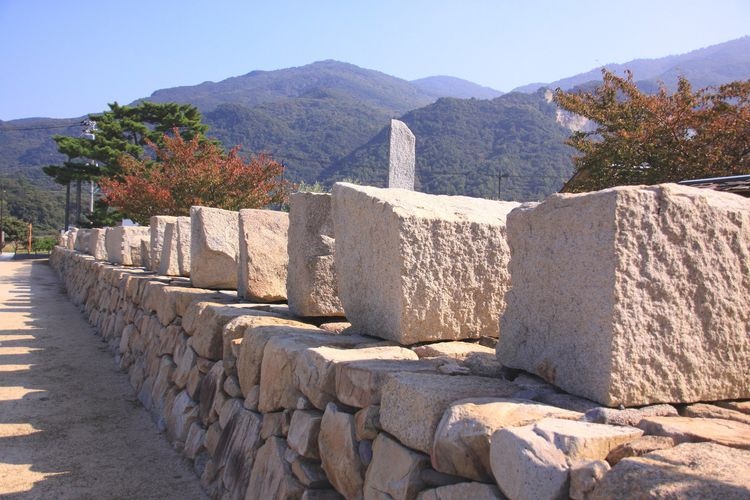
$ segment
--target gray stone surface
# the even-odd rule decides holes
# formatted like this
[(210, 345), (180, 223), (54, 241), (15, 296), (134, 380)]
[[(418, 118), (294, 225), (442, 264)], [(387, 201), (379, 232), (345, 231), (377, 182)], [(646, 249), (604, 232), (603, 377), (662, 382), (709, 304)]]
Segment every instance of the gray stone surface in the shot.
[(239, 256), (238, 297), (245, 299), (263, 302), (274, 302), (286, 300), (287, 256), (287, 235), (290, 218), (286, 212), (250, 209), (244, 209), (239, 211)]
[(141, 266), (141, 241), (149, 241), (150, 236), (149, 227), (133, 226), (118, 226), (116, 227), (108, 228), (105, 237), (105, 244), (109, 261), (115, 264), (129, 266)]
[(239, 234), (239, 213), (215, 208), (197, 207), (191, 207), (191, 242), (190, 277), (194, 286), (202, 288), (236, 290), (238, 282)]
[(88, 253), (98, 260), (108, 261), (105, 241), (107, 228), (95, 228), (91, 230), (91, 234), (89, 238), (89, 244)]
[(406, 500), (413, 499), (426, 486), (420, 474), (429, 467), (429, 457), (405, 447), (385, 434), (380, 434), (373, 443), (373, 458), (367, 470), (364, 486), (364, 498), (376, 500)]
[(189, 277), (190, 273), (191, 230), (191, 218), (182, 216), (176, 218), (177, 248), (178, 264), (180, 276)]
[(149, 270), (156, 272), (160, 272), (161, 260), (163, 249), (165, 232), (167, 223), (174, 223), (176, 218), (172, 216), (166, 216), (161, 215), (157, 216), (152, 216), (149, 221), (150, 235), (150, 247), (149, 255), (151, 256)]
[(750, 339), (745, 326), (750, 323), (750, 311), (738, 297), (750, 296), (750, 283), (745, 273), (750, 264), (750, 200), (728, 193), (669, 184), (654, 186), (630, 186), (577, 195), (554, 195), (538, 206), (515, 210), (508, 216), (508, 238), (513, 256), (510, 266), (512, 289), (506, 296), (507, 306), (501, 322), (501, 335), (496, 352), (504, 365), (530, 371), (574, 394), (588, 398), (608, 406), (632, 406), (663, 402), (689, 402), (750, 397), (750, 378), (746, 377), (750, 358)]
[(331, 195), (327, 193), (298, 192), (291, 195), (290, 202), (288, 244), (287, 248), (289, 263), (287, 278), (287, 294), (290, 311), (294, 314), (303, 317), (344, 316), (344, 310), (338, 295), (335, 271), (334, 252), (334, 231), (331, 210)]
[(390, 124), (389, 143), (389, 164), (388, 187), (414, 190), (416, 153), (415, 152), (415, 136), (405, 123), (399, 120), (392, 119)]
[(348, 319), (357, 331), (407, 344), (429, 341), (498, 336), (498, 318), (504, 309), (504, 296), (509, 284), (507, 265), (510, 256), (505, 237), (505, 219), (508, 212), (519, 204), (455, 196), (437, 196), (396, 189), (383, 189), (338, 183), (333, 187), (333, 211), (335, 238), (335, 255), (339, 294)]

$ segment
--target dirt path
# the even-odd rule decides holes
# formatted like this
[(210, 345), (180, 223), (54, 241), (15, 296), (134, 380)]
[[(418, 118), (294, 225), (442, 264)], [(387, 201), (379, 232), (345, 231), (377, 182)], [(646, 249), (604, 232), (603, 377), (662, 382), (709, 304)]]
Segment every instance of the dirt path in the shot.
[(45, 260), (0, 261), (0, 498), (80, 498), (91, 499), (136, 498), (182, 499), (205, 498), (189, 465), (173, 450), (137, 401), (126, 375), (117, 371), (113, 358), (77, 309), (67, 298), (56, 276)]

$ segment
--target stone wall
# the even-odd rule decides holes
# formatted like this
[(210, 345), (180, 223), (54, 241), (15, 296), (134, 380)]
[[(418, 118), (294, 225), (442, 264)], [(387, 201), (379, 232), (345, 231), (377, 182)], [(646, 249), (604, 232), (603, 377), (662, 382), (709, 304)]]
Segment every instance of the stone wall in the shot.
[[(162, 276), (139, 268), (115, 266), (58, 245), (50, 257), (69, 294), (109, 346), (138, 395), (168, 439), (191, 462), (207, 493), (214, 498), (407, 498), (435, 499), (500, 498), (639, 498), (649, 494), (680, 497), (697, 490), (718, 498), (750, 495), (750, 477), (736, 472), (750, 470), (750, 401), (691, 402), (687, 400), (636, 408), (612, 409), (559, 389), (566, 383), (535, 366), (515, 366), (554, 380), (555, 386), (532, 374), (502, 366), (504, 350), (521, 343), (523, 327), (529, 341), (539, 342), (531, 326), (519, 326), (527, 318), (554, 323), (532, 300), (541, 300), (558, 315), (566, 296), (550, 297), (523, 289), (519, 276), (555, 284), (564, 268), (553, 257), (565, 248), (559, 241), (537, 251), (547, 262), (522, 245), (532, 234), (542, 242), (554, 233), (526, 227), (529, 211), (540, 210), (541, 220), (562, 231), (565, 242), (578, 241), (551, 217), (544, 205), (520, 207), (509, 216), (511, 294), (503, 318), (509, 344), (495, 353), (495, 339), (443, 340), (427, 331), (421, 337), (382, 339), (388, 336), (333, 319), (297, 317), (285, 304), (259, 304), (240, 299), (236, 291), (197, 288), (186, 278)], [(485, 230), (470, 208), (455, 204), (444, 218), (417, 194), (413, 205), (382, 192), (345, 186), (334, 192), (334, 211), (346, 205), (357, 214), (357, 220), (336, 219), (336, 252), (356, 244), (354, 228), (380, 216), (380, 228), (400, 234), (398, 243), (407, 255), (433, 254), (435, 283), (461, 264), (441, 262), (440, 254), (460, 256), (471, 244), (472, 235), (504, 234), (504, 224), (491, 222), (503, 230)], [(609, 229), (606, 210), (598, 205), (590, 210), (575, 210), (581, 230), (592, 230), (592, 220)], [(389, 260), (378, 239), (369, 233), (356, 250), (360, 255), (368, 247), (379, 252), (382, 263), (399, 262), (397, 253)], [(746, 225), (742, 209), (727, 216), (714, 211), (713, 227), (723, 227), (718, 219), (728, 217), (741, 232)], [(415, 260), (413, 279), (429, 280), (430, 271)], [(670, 214), (669, 196), (659, 193), (659, 213)], [(211, 224), (201, 220), (201, 242), (211, 238)], [(597, 375), (582, 361), (574, 361), (583, 375)], [(693, 190), (677, 194), (676, 205), (697, 194)], [(377, 274), (360, 272), (355, 280), (382, 279)], [(538, 278), (524, 264), (525, 260), (540, 268)], [(699, 196), (691, 202), (705, 208), (711, 204)], [(238, 225), (221, 229), (221, 234), (236, 234)], [(480, 297), (472, 297), (472, 308), (480, 307)], [(567, 198), (559, 206), (568, 208), (574, 202)], [(674, 380), (687, 374), (664, 374)], [(461, 282), (447, 278), (445, 287)], [(690, 353), (698, 362), (700, 349)], [(503, 248), (494, 265), (508, 252)], [(344, 190), (347, 199), (335, 199)]]

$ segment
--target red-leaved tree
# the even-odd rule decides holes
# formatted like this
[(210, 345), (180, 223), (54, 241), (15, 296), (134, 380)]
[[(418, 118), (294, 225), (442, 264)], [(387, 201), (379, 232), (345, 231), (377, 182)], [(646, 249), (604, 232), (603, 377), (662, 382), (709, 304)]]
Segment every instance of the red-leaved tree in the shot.
[(119, 160), (123, 171), (116, 177), (100, 180), (100, 186), (105, 196), (104, 201), (138, 223), (146, 223), (152, 215), (188, 215), (191, 206), (197, 205), (221, 208), (235, 211), (244, 208), (259, 208), (286, 202), (292, 184), (283, 179), (283, 166), (265, 154), (253, 155), (247, 162), (240, 157), (237, 146), (226, 155), (217, 144), (196, 137), (191, 140), (184, 140), (176, 129), (173, 137), (165, 135), (163, 148), (148, 141), (149, 148), (154, 151), (157, 159), (138, 159), (123, 155)]

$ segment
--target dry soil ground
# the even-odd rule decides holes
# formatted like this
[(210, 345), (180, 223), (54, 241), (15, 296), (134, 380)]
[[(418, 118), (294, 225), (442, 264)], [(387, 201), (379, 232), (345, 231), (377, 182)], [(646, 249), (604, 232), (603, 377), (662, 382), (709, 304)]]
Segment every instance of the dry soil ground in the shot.
[(194, 474), (187, 463), (172, 449), (138, 402), (125, 374), (118, 372), (111, 355), (78, 310), (67, 298), (58, 279), (45, 260), (0, 261), (0, 498), (82, 498), (89, 499), (140, 498), (179, 499), (205, 498)]

